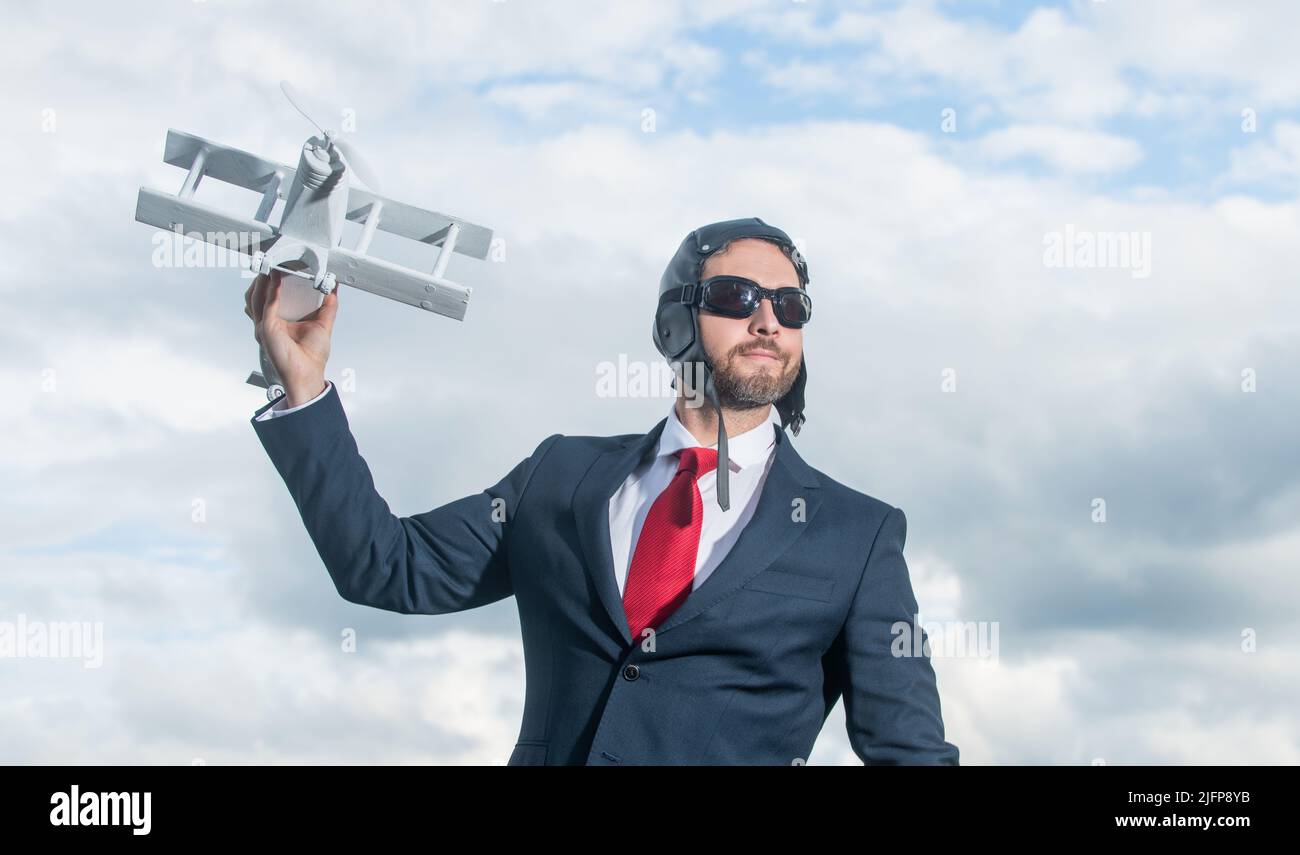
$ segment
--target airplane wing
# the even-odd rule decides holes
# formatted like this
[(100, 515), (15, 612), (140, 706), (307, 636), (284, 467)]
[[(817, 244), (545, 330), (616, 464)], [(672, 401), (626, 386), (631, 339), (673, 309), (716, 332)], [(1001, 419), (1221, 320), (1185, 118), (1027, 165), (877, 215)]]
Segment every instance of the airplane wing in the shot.
[(327, 269), (335, 274), (336, 281), (400, 302), (458, 320), (463, 320), (472, 289), (429, 274), (425, 274), (402, 267), (372, 256), (362, 255), (340, 247), (330, 249)]
[[(203, 167), (203, 176), (262, 193), (275, 182), (281, 198), (287, 191), (296, 173), (295, 168), (268, 160), (236, 148), (213, 142), (191, 134), (169, 129), (166, 138), (164, 156), (165, 163), (187, 170), (191, 169), (199, 152), (204, 149), (208, 151)], [(278, 174), (280, 181), (274, 182)]]
[[(337, 246), (329, 251), (326, 269), (334, 273), (337, 282), (458, 320), (463, 320), (471, 292), (470, 288), (433, 275), (410, 270), (376, 257), (359, 254)], [(272, 227), (260, 221), (234, 216), (191, 199), (183, 199), (147, 188), (140, 188), (135, 220), (171, 231), (179, 230), (184, 234), (248, 255), (258, 250), (266, 251), (279, 237)]]
[[(186, 170), (191, 169), (199, 152), (206, 149), (207, 153), (203, 166), (203, 176), (269, 195), (273, 187), (275, 195), (269, 199), (283, 198), (293, 184), (297, 169), (241, 150), (169, 128), (165, 145), (164, 162)], [(361, 187), (348, 186), (347, 219), (364, 223), (376, 201), (381, 205), (376, 227), (380, 230), (431, 245), (440, 246), (451, 224), (459, 225), (459, 234), (453, 250), (478, 259), (485, 259), (491, 246), (492, 230), (457, 217), (412, 206), (374, 193)], [(269, 203), (257, 218), (263, 219), (271, 212)]]
[(440, 247), (451, 223), (459, 226), (459, 235), (454, 247), (454, 251), (479, 259), (485, 259), (491, 246), (492, 230), (452, 216), (419, 208), (389, 199), (357, 186), (350, 186), (348, 190), (347, 219), (364, 223), (376, 201), (381, 205), (377, 228), (402, 237)]
[(191, 199), (181, 199), (173, 195), (147, 188), (140, 188), (137, 200), (135, 220), (169, 231), (179, 231), (186, 236), (198, 238), (233, 251), (251, 255), (258, 250), (266, 251), (278, 238), (276, 231), (265, 222), (236, 216)]

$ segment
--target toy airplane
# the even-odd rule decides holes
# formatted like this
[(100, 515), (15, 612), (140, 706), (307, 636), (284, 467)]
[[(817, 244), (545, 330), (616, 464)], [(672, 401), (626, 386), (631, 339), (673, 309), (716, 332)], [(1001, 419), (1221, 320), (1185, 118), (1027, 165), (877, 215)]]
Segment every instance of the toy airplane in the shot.
[[(491, 230), (454, 217), (406, 205), (380, 195), (375, 173), (355, 147), (310, 119), (289, 82), (280, 83), (289, 102), (321, 131), (304, 142), (296, 169), (194, 135), (168, 129), (163, 162), (189, 170), (177, 196), (143, 187), (139, 191), (135, 219), (146, 224), (192, 236), (251, 256), (250, 268), (264, 275), (275, 269), (291, 275), (281, 281), (280, 316), (297, 321), (318, 308), (325, 295), (342, 283), (458, 320), (464, 318), (471, 290), (444, 277), (452, 252), (485, 259), (492, 240)], [(377, 229), (440, 248), (431, 273), (418, 272), (366, 254)], [(201, 179), (206, 176), (263, 194), (253, 219), (230, 214), (192, 199)], [(268, 401), (284, 395), (284, 387), (263, 347), (260, 354), (261, 371), (252, 371), (246, 382), (266, 389)], [(363, 224), (357, 245), (350, 250), (341, 247), (344, 219)], [(267, 222), (278, 199), (286, 202), (277, 227)], [(347, 174), (353, 173), (368, 189), (349, 184)]]

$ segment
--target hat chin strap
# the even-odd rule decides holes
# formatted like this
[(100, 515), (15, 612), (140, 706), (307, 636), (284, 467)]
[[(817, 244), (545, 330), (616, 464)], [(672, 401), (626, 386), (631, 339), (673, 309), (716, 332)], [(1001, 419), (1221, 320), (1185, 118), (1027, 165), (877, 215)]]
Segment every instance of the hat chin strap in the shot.
[(794, 382), (785, 395), (774, 404), (781, 418), (782, 427), (790, 430), (793, 435), (797, 436), (802, 425), (806, 420), (804, 413), (804, 394), (807, 376), (806, 357), (802, 357), (799, 371)]
[(724, 512), (729, 510), (729, 460), (728, 445), (722, 410), (714, 378), (712, 367), (706, 360), (705, 395), (713, 405), (717, 416), (718, 429), (717, 436), (717, 500), (720, 507)]

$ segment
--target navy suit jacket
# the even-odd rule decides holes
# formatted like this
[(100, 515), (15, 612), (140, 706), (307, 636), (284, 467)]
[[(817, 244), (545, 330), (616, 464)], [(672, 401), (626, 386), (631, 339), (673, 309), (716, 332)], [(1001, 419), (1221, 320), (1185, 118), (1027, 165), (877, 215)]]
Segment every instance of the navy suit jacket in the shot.
[(891, 645), (913, 651), (914, 641), (894, 645), (899, 620), (916, 632), (917, 606), (903, 554), (907, 522), (902, 511), (832, 480), (804, 463), (782, 428), (755, 514), (721, 564), (658, 629), (651, 642), (633, 643), (615, 579), (608, 522), (608, 500), (645, 455), (652, 454), (667, 417), (648, 433), (607, 437), (550, 435), (498, 482), (482, 492), (412, 516), (396, 517), (378, 492), (351, 432), (336, 388), (319, 401), (294, 413), (251, 423), (285, 483), (338, 593), (350, 602), (402, 613), (441, 614), (475, 608), (513, 595), (518, 604), (526, 669), (526, 692), (522, 726), (508, 764), (797, 764), (805, 762), (830, 710), (842, 695), (850, 744), (864, 764), (958, 764), (958, 748), (945, 740), (935, 675), (928, 656), (894, 655)]

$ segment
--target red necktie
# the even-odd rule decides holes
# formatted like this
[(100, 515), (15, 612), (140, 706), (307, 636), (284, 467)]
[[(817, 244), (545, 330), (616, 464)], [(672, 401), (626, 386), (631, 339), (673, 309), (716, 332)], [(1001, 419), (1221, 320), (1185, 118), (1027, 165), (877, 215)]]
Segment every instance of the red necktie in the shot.
[(656, 627), (670, 616), (684, 601), (692, 590), (703, 516), (703, 505), (697, 482), (697, 478), (714, 470), (717, 465), (717, 450), (700, 446), (681, 449), (678, 469), (671, 482), (654, 501), (648, 513), (638, 540), (625, 584), (623, 602), (634, 641), (641, 644), (643, 630), (648, 627)]

